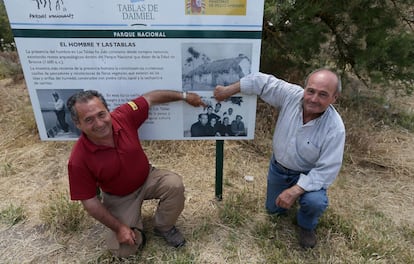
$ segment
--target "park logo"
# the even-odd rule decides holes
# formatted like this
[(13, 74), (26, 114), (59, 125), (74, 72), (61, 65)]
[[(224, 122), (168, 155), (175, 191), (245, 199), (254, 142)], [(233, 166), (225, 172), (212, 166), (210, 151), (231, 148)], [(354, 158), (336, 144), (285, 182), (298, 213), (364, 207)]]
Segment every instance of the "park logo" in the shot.
[(29, 17), (30, 19), (41, 20), (39, 19), (46, 20), (51, 19), (56, 21), (59, 20), (66, 20), (70, 19), (70, 20), (74, 19), (75, 15), (73, 13), (69, 13), (66, 7), (65, 8), (64, 0), (30, 0), (35, 4), (36, 8), (36, 11), (34, 11), (30, 12)]
[(34, 1), (36, 3), (38, 11), (39, 10), (60, 11), (66, 11), (66, 9), (64, 6), (64, 1), (62, 0), (31, 0)]

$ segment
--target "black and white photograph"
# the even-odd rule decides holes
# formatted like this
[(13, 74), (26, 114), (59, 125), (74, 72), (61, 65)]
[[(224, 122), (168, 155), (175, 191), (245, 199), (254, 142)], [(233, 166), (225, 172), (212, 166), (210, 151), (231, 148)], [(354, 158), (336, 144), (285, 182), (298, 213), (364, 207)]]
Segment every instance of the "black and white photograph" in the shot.
[(198, 112), (194, 111), (188, 106), (184, 106), (184, 137), (200, 138), (201, 137), (222, 137), (226, 138), (231, 137), (246, 137), (248, 134), (248, 124), (246, 120), (248, 120), (248, 109), (244, 108), (243, 96), (233, 96), (224, 101), (220, 102), (216, 101), (214, 97), (210, 96), (201, 96), (207, 106), (203, 108)]
[(73, 123), (71, 119), (69, 111), (66, 106), (66, 102), (69, 97), (73, 94), (82, 90), (80, 89), (38, 89), (36, 91), (46, 132), (48, 138), (64, 139), (71, 138), (76, 138), (80, 136), (80, 132), (77, 128)]
[(217, 85), (228, 85), (238, 81), (247, 74), (251, 73), (252, 44), (236, 43), (182, 43), (182, 75), (183, 91), (213, 91)]

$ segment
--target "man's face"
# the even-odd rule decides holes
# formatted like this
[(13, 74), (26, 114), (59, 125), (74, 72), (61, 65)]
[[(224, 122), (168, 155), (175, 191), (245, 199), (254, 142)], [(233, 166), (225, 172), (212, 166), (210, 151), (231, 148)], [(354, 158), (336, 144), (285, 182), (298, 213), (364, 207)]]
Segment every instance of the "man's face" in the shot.
[(208, 119), (207, 115), (201, 115), (200, 122), (202, 125), (206, 125), (208, 123)]
[(221, 107), (221, 105), (220, 104), (216, 104), (215, 106), (215, 110), (216, 112), (220, 111)]
[(213, 117), (210, 121), (210, 124), (213, 128), (216, 124), (216, 119), (214, 118)]
[(233, 111), (233, 109), (231, 108), (228, 109), (228, 114), (231, 115), (232, 115)]
[(95, 97), (94, 98), (85, 103), (76, 103), (74, 106), (78, 114), (79, 122), (76, 124), (77, 128), (87, 135), (90, 140), (95, 143), (112, 137), (112, 125), (111, 118), (110, 114), (103, 104), (99, 98)]
[(304, 91), (303, 106), (304, 116), (318, 116), (326, 110), (330, 104), (333, 104), (336, 100), (338, 96), (336, 89), (337, 83), (337, 79), (336, 75), (331, 72), (327, 71), (321, 71), (313, 74), (309, 77), (308, 82), (306, 86)]

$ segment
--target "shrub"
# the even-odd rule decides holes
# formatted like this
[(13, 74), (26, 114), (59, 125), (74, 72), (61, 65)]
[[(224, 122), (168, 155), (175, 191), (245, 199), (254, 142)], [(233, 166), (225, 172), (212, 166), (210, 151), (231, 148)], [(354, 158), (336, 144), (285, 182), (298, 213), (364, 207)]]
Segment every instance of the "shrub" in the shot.
[(0, 79), (7, 78), (12, 78), (10, 77), (16, 78), (23, 75), (22, 70), (19, 59), (17, 53), (18, 52), (0, 52)]

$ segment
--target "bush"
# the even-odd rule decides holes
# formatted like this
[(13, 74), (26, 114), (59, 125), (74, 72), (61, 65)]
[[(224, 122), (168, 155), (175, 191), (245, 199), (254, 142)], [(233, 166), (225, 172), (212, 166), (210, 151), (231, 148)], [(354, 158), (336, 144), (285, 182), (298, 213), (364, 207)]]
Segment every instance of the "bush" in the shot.
[(0, 52), (0, 79), (9, 78), (13, 77), (14, 78), (18, 78), (23, 75), (22, 69), (20, 63), (17, 53), (18, 52)]

